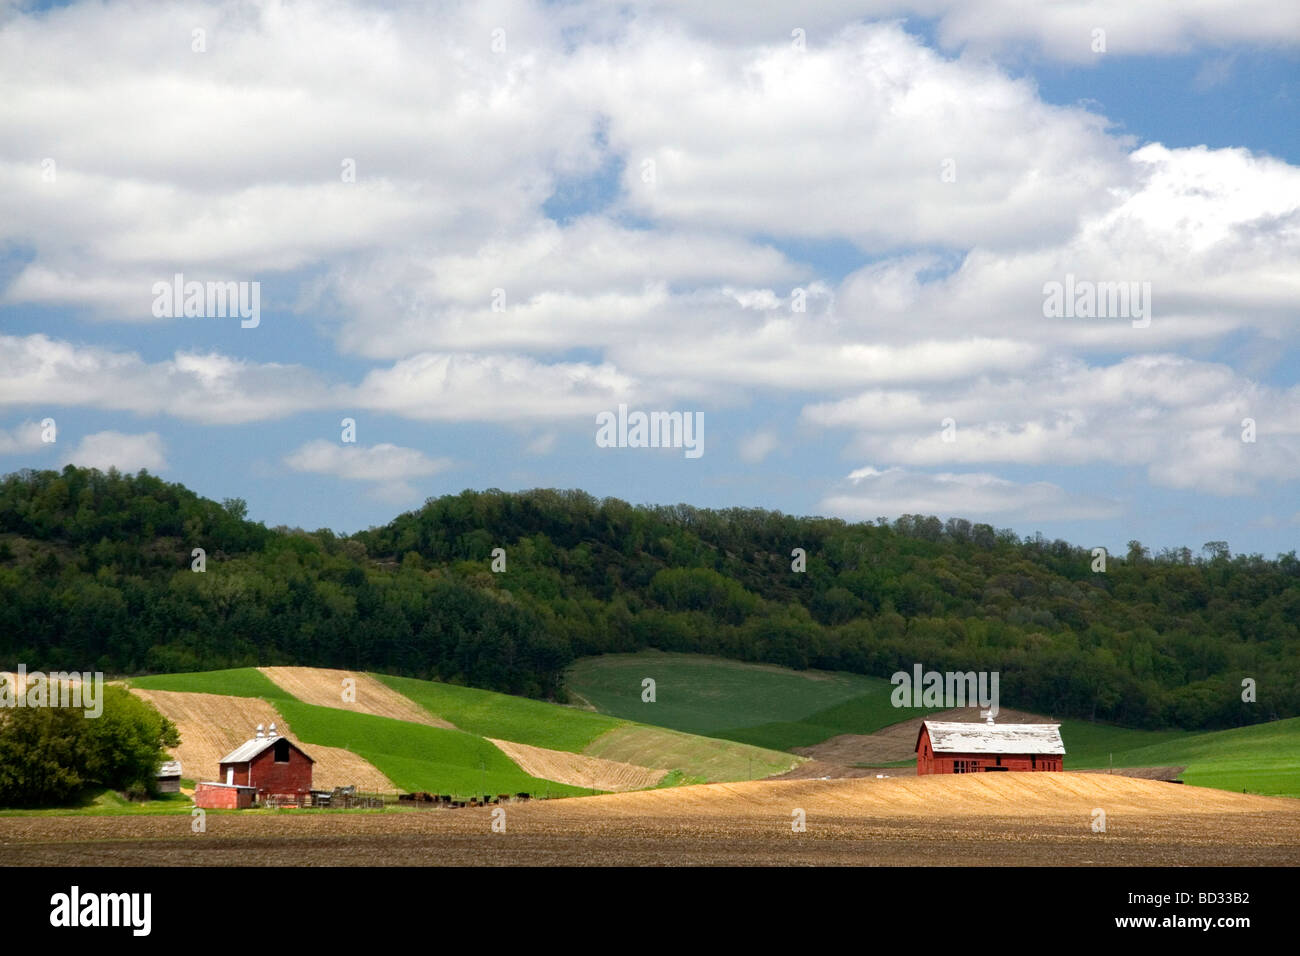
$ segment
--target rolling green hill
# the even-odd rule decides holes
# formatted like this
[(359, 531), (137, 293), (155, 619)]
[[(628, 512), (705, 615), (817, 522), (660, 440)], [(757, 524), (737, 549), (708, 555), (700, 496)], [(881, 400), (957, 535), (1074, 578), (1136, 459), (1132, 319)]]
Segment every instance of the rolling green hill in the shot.
[(1300, 717), (1240, 728), (1200, 733), (1178, 732), (1145, 732), (1071, 722), (1063, 723), (1062, 734), (1067, 746), (1067, 767), (1071, 769), (1103, 768), (1113, 760), (1114, 767), (1186, 766), (1183, 778), (1186, 784), (1267, 795), (1300, 797)]
[[(706, 735), (778, 750), (813, 745), (841, 733), (868, 734), (899, 721), (901, 712), (889, 702), (893, 687), (888, 680), (841, 672), (797, 671), (770, 665), (749, 664), (716, 657), (649, 651), (585, 658), (574, 664), (566, 678), (572, 693), (607, 714), (690, 733)], [(656, 699), (652, 704), (641, 700), (643, 678), (655, 679)], [(906, 719), (929, 711), (908, 710), (901, 718)]]
[(470, 733), (566, 752), (581, 753), (598, 737), (622, 725), (625, 721), (596, 713), (525, 698), (472, 688), (409, 678), (375, 674), (378, 680), (412, 700), (433, 714)]
[(635, 722), (619, 717), (476, 689), (406, 678), (376, 675), (379, 680), (424, 707), (430, 713), (466, 730), (489, 737), (643, 766), (669, 769), (675, 783), (722, 782), (759, 778), (787, 771), (798, 761), (781, 748), (712, 735), (678, 732), (660, 725)]

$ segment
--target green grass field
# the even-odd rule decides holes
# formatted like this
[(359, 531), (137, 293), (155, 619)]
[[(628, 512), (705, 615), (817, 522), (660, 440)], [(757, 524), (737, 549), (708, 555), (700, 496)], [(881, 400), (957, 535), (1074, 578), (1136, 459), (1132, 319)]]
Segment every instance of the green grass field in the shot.
[(584, 752), (589, 755), (639, 765), (673, 769), (681, 774), (682, 782), (724, 782), (760, 778), (784, 772), (803, 760), (791, 754), (724, 739), (688, 734), (664, 728), (627, 723), (598, 739)]
[(260, 698), (273, 701), (295, 700), (290, 694), (255, 668), (245, 668), (136, 677), (129, 678), (125, 681), (129, 686), (143, 689), (195, 693), (206, 693), (230, 696)]
[[(699, 655), (646, 651), (581, 659), (573, 665), (568, 677), (570, 690), (603, 713), (685, 732), (722, 738), (776, 750), (813, 745), (841, 733), (870, 734), (899, 720), (899, 712), (889, 701), (894, 687), (885, 679), (840, 672), (798, 671)], [(656, 702), (641, 701), (643, 677), (656, 680)], [(917, 716), (919, 712), (911, 709), (906, 716)]]
[(1067, 750), (1066, 765), (1069, 769), (1103, 768), (1111, 762), (1117, 767), (1186, 766), (1183, 779), (1187, 784), (1276, 796), (1300, 797), (1300, 717), (1246, 727), (1200, 733), (1184, 731), (1138, 731), (1066, 720), (1061, 729)]
[(488, 737), (640, 765), (671, 770), (668, 784), (751, 779), (789, 770), (794, 762), (789, 755), (731, 739), (678, 732), (565, 706), (476, 689), (407, 678), (374, 675), (384, 683), (459, 728)]
[(55, 808), (25, 809), (0, 809), (0, 816), (63, 816), (73, 809), (78, 815), (97, 816), (146, 815), (189, 813), (192, 807), (192, 799), (183, 793), (160, 794), (156, 798), (144, 801), (128, 800), (118, 793), (107, 789), (98, 789), (85, 792), (69, 805)]
[(626, 722), (615, 718), (570, 707), (473, 688), (414, 679), (375, 674), (376, 678), (433, 714), (470, 733), (555, 750), (580, 753), (597, 738)]
[(1111, 755), (1115, 756), (1114, 766), (1165, 766), (1178, 764), (1178, 761), (1160, 761), (1144, 764), (1118, 763), (1119, 757), (1144, 748), (1154, 748), (1152, 752), (1158, 752), (1181, 741), (1198, 735), (1194, 732), (1179, 730), (1150, 731), (1125, 728), (1107, 724), (1068, 719), (1060, 721), (1062, 738), (1066, 746), (1069, 767), (1080, 769), (1102, 768), (1107, 766)]

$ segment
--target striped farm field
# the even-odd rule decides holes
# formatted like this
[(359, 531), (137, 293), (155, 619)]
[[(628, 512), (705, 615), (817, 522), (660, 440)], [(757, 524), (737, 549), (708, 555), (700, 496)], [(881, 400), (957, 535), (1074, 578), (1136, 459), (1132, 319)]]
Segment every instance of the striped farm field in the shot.
[(378, 681), (413, 701), (430, 714), (468, 732), (548, 749), (579, 753), (601, 735), (623, 724), (623, 720), (570, 707), (480, 689), (402, 677), (375, 675)]
[(645, 766), (679, 771), (686, 782), (719, 782), (756, 779), (783, 773), (804, 762), (804, 757), (727, 740), (683, 733), (669, 729), (629, 723), (613, 730), (593, 742), (584, 752), (588, 755)]
[(498, 739), (658, 770), (678, 773), (676, 779), (694, 782), (709, 782), (759, 778), (787, 771), (806, 758), (743, 743), (642, 724), (568, 707), (476, 689), (406, 678), (379, 676), (379, 680), (463, 729)]
[[(482, 792), (529, 792), (553, 796), (680, 784), (757, 778), (787, 771), (806, 758), (736, 742), (641, 725), (572, 707), (476, 689), (421, 680), (325, 669), (268, 667), (132, 678), (128, 683), (138, 691), (259, 700), (290, 725), (302, 744), (336, 748), (356, 755), (400, 788), (461, 795)], [(339, 694), (344, 676), (356, 678), (356, 703), (348, 705)], [(198, 774), (207, 762), (194, 764)]]
[(403, 790), (449, 793), (457, 796), (523, 792), (553, 795), (575, 795), (590, 791), (559, 782), (544, 780), (526, 773), (489, 740), (471, 733), (295, 702), (281, 702), (280, 707), (305, 743), (319, 743), (342, 748), (366, 758), (387, 775)]
[[(777, 750), (811, 746), (839, 734), (870, 734), (901, 719), (890, 700), (893, 687), (888, 680), (844, 672), (798, 671), (772, 665), (747, 663), (705, 655), (643, 651), (579, 659), (570, 669), (567, 682), (573, 694), (604, 714), (684, 732), (726, 739)], [(642, 682), (646, 677), (655, 680), (655, 702), (642, 700)], [(928, 711), (912, 710), (904, 715), (912, 718)]]
[[(554, 796), (576, 795), (590, 790), (532, 776), (522, 770), (496, 746), (479, 735), (432, 725), (420, 712), (421, 723), (348, 710), (303, 702), (257, 668), (133, 678), (128, 682), (135, 694), (165, 696), (173, 713), (182, 706), (193, 715), (181, 731), (184, 749), (187, 730), (190, 738), (198, 741), (213, 734), (212, 726), (221, 727), (220, 741), (235, 740), (214, 758), (208, 751), (188, 761), (181, 755), (187, 777), (212, 780), (217, 772), (216, 759), (251, 736), (256, 724), (274, 720), (291, 728), (291, 735), (311, 756), (347, 754), (353, 763), (344, 765), (341, 780), (331, 772), (320, 779), (325, 786), (354, 784), (370, 789), (440, 792), (458, 796), (526, 792)], [(301, 678), (288, 682), (315, 694), (335, 680), (335, 671), (317, 680)], [(416, 704), (393, 705), (390, 699), (389, 709), (418, 708)], [(212, 693), (228, 686), (233, 694)]]

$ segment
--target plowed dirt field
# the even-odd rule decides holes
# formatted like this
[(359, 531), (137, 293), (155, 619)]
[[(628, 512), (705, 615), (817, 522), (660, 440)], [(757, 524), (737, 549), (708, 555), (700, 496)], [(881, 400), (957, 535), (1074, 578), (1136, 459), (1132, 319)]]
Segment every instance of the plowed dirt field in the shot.
[[(206, 834), (191, 834), (189, 816), (0, 817), (0, 859), (7, 863), (79, 865), (583, 865), (745, 864), (752, 865), (1300, 865), (1300, 801), (1246, 795), (1139, 779), (1092, 774), (1009, 773), (889, 779), (752, 781), (508, 805), (506, 833), (492, 833), (492, 808), (355, 813), (304, 811), (208, 813)], [(1106, 811), (1106, 832), (1093, 832), (1094, 808)], [(806, 832), (792, 832), (794, 810), (806, 813)]]

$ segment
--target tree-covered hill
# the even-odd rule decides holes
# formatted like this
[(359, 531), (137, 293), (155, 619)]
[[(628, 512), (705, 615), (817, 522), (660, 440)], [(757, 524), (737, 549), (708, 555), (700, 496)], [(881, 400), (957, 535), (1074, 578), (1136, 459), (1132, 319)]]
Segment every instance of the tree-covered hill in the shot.
[[(915, 516), (861, 524), (758, 510), (636, 506), (575, 491), (471, 492), (436, 499), (382, 527), (348, 536), (255, 525), (238, 498), (218, 504), (144, 473), (131, 477), (68, 467), (62, 472), (20, 472), (0, 482), (0, 665), (131, 673), (285, 663), (368, 669), (465, 683), (506, 692), (564, 699), (564, 669), (579, 656), (650, 647), (885, 676), (900, 669), (999, 671), (1003, 704), (1147, 727), (1230, 727), (1300, 713), (1300, 563), (1296, 555), (1231, 557), (1223, 542), (1151, 555), (1137, 542), (1096, 574), (1091, 550), (964, 521)], [(1258, 681), (1258, 703), (1242, 702), (1242, 679)], [(491, 571), (493, 549), (505, 549), (505, 572)], [(206, 571), (192, 571), (194, 548), (206, 551)], [(806, 572), (792, 570), (795, 548), (806, 551)]]

